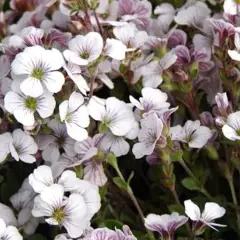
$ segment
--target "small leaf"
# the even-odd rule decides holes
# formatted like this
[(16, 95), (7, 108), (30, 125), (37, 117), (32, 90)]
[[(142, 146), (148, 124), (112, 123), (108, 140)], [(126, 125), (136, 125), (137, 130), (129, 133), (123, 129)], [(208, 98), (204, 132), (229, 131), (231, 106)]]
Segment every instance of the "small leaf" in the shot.
[(127, 181), (127, 183), (129, 186), (132, 179), (134, 176), (134, 172), (132, 171)]
[(127, 184), (124, 180), (119, 177), (115, 177), (114, 176), (113, 181), (120, 189), (122, 189), (126, 190), (127, 188)]
[(196, 184), (195, 180), (189, 177), (188, 178), (184, 178), (181, 183), (182, 183), (182, 185), (186, 188), (190, 190), (199, 190), (199, 186)]

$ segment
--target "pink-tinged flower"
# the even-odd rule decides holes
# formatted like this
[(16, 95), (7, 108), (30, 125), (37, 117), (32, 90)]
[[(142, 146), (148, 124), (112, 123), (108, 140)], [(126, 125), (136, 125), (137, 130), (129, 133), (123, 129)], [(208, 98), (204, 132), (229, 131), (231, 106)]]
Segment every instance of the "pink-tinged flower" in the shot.
[(212, 18), (208, 20), (211, 24), (213, 28), (214, 32), (214, 45), (220, 47), (226, 40), (228, 38), (234, 35), (236, 31), (233, 25), (221, 19), (214, 19)]
[(171, 139), (174, 140), (186, 143), (188, 143), (189, 147), (192, 148), (201, 148), (205, 145), (206, 145), (209, 139), (211, 138), (212, 134), (211, 130), (207, 127), (203, 126), (200, 126), (200, 121), (198, 120), (194, 121), (188, 120), (182, 128), (180, 125), (174, 126), (176, 127), (171, 127), (170, 132)]
[(36, 28), (32, 26), (30, 26), (21, 30), (21, 32), (19, 32), (9, 38), (9, 45), (14, 47), (17, 48), (24, 48), (30, 46), (38, 45), (42, 46), (43, 44), (42, 39), (44, 35), (44, 31), (42, 29)]
[(172, 48), (173, 48), (179, 45), (185, 45), (187, 41), (187, 35), (183, 30), (179, 29), (176, 29), (172, 31), (168, 37), (168, 45)]
[(223, 216), (224, 215), (226, 211), (224, 208), (213, 202), (207, 202), (205, 205), (203, 212), (201, 214), (199, 207), (190, 200), (186, 200), (185, 202), (184, 200), (185, 211), (186, 215), (194, 222), (193, 228), (194, 234), (198, 235), (202, 234), (207, 226), (217, 231), (219, 231), (214, 227), (226, 227), (226, 225), (225, 225), (214, 223), (214, 220), (219, 218)]
[(132, 233), (129, 227), (125, 225), (123, 227), (123, 231), (117, 229), (114, 231), (107, 228), (98, 228), (94, 230), (93, 231), (91, 235), (91, 240), (137, 240), (137, 239)]
[(183, 225), (188, 221), (188, 218), (184, 216), (179, 215), (177, 212), (174, 212), (170, 215), (166, 214), (162, 215), (150, 214), (145, 218), (145, 224), (146, 228), (152, 231), (155, 231), (159, 233), (163, 239), (172, 239), (176, 230)]
[(119, 14), (123, 21), (132, 22), (138, 26), (144, 28), (146, 28), (149, 24), (152, 12), (152, 5), (149, 1), (145, 0), (141, 1), (135, 0), (120, 0), (119, 3)]
[(227, 93), (225, 92), (223, 93), (217, 93), (216, 97), (215, 95), (215, 100), (217, 105), (217, 109), (213, 112), (217, 115), (224, 116), (222, 117), (227, 117), (232, 111), (232, 106), (228, 99)]
[(161, 139), (163, 127), (163, 122), (159, 119), (155, 113), (151, 113), (153, 114), (150, 114), (145, 118), (141, 120), (141, 128), (138, 135), (138, 140), (139, 142), (134, 144), (133, 149), (132, 148), (133, 153), (137, 159), (141, 158), (145, 155), (149, 155), (152, 154), (156, 146), (157, 142), (163, 140)]

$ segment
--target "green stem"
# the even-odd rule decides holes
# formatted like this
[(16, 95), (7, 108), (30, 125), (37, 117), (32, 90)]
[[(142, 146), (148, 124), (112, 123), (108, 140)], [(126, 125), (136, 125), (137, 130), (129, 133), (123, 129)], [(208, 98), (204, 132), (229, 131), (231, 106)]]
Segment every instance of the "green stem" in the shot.
[[(143, 224), (145, 224), (145, 220), (143, 212), (134, 194), (130, 185), (128, 184), (127, 183), (122, 174), (117, 164), (116, 163), (114, 167), (118, 175), (121, 179), (123, 182), (127, 184), (127, 186), (126, 190), (128, 194), (136, 208), (142, 220)], [(148, 236), (150, 240), (155, 240), (155, 238), (152, 232), (147, 230)]]
[[(229, 185), (233, 201), (233, 202), (237, 207), (238, 205), (238, 201), (236, 195), (235, 186), (234, 188), (233, 179), (231, 178), (226, 179), (228, 180)], [(240, 227), (240, 213), (236, 210), (237, 220), (237, 224), (239, 230)]]
[[(177, 193), (175, 187), (170, 189), (174, 198), (176, 203), (180, 206), (183, 207), (183, 206), (180, 201)], [(186, 228), (190, 238), (191, 236), (192, 238), (193, 234), (191, 228), (189, 224), (190, 223), (186, 223)]]

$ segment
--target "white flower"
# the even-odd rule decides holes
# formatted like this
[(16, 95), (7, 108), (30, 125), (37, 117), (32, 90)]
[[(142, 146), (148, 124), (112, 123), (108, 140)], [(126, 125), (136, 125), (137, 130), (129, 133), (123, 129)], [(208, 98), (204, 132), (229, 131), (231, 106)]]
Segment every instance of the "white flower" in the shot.
[(116, 38), (122, 42), (128, 49), (126, 50), (130, 51), (133, 51), (141, 47), (148, 39), (148, 34), (144, 31), (139, 31), (134, 24), (127, 24), (125, 25), (113, 28), (113, 32)]
[(160, 61), (152, 61), (145, 66), (144, 66), (139, 70), (141, 73), (143, 77), (143, 86), (145, 87), (149, 87), (156, 88), (161, 84), (163, 80), (162, 77), (163, 71), (168, 69), (170, 67), (176, 62), (177, 58), (176, 53), (175, 55), (173, 51), (166, 53)]
[(211, 11), (208, 7), (207, 4), (199, 1), (192, 1), (193, 3), (185, 7), (185, 6), (182, 7), (174, 18), (176, 23), (180, 25), (197, 26), (201, 25), (204, 21), (206, 18), (210, 16)]
[(1, 135), (2, 139), (2, 143), (1, 141), (0, 146), (1, 149), (5, 149), (5, 151), (1, 151), (1, 160), (3, 161), (10, 152), (12, 156), (16, 161), (20, 160), (26, 163), (32, 163), (36, 161), (35, 157), (32, 155), (36, 153), (38, 149), (37, 145), (32, 137), (27, 134), (20, 129), (17, 129), (13, 131), (12, 136), (10, 133), (6, 133)]
[(44, 92), (38, 97), (34, 98), (23, 94), (20, 90), (19, 83), (15, 80), (12, 84), (12, 91), (9, 91), (6, 95), (4, 99), (4, 103), (5, 109), (9, 112), (13, 114), (17, 121), (24, 125), (25, 126), (33, 126), (35, 122), (35, 116), (34, 118), (35, 111), (39, 113), (40, 117), (44, 119), (50, 117), (53, 113), (56, 104), (55, 99), (52, 95), (51, 93)]
[(23, 238), (18, 231), (16, 227), (12, 226), (6, 226), (6, 224), (4, 220), (0, 218), (0, 239), (5, 240), (22, 240)]
[(138, 137), (139, 142), (135, 144), (134, 145), (132, 151), (136, 158), (141, 158), (145, 155), (149, 155), (152, 154), (157, 143), (161, 136), (163, 128), (163, 122), (159, 119), (155, 113), (151, 114), (150, 114), (145, 118), (141, 120), (141, 128), (139, 132)]
[(184, 216), (179, 215), (177, 212), (174, 212), (170, 215), (166, 214), (162, 215), (150, 214), (145, 218), (145, 227), (152, 231), (155, 231), (161, 234), (162, 237), (169, 237), (173, 236), (177, 228), (178, 228), (185, 224), (188, 220), (188, 218)]
[(89, 123), (90, 122), (88, 113), (87, 108), (84, 104), (84, 100), (83, 96), (79, 93), (75, 92), (73, 92), (70, 96), (69, 100), (66, 100), (60, 104), (59, 108), (59, 112), (61, 120), (62, 121), (66, 124), (67, 132), (70, 137), (78, 141), (82, 141), (88, 137), (88, 132), (84, 128), (88, 127)]
[(81, 74), (81, 70), (80, 66), (69, 62), (64, 68), (66, 71), (68, 75), (73, 81), (81, 92), (82, 94), (86, 95), (86, 92), (90, 90), (88, 85), (86, 81)]
[(236, 50), (228, 50), (228, 53), (231, 58), (232, 59), (236, 61), (240, 61), (240, 52), (239, 54), (240, 48), (240, 33), (238, 32), (236, 32), (235, 35), (234, 43), (235, 43)]
[(112, 39), (108, 38), (104, 47), (104, 55), (111, 57), (112, 59), (119, 60), (123, 60), (125, 57), (125, 55), (127, 48), (121, 41), (114, 39)]
[(236, 140), (240, 140), (240, 111), (237, 111), (237, 112), (229, 114), (226, 122), (222, 128), (222, 133), (223, 131), (224, 136), (230, 140), (234, 141)]
[(105, 130), (108, 129), (115, 135), (118, 136), (123, 136), (127, 134), (130, 130), (135, 120), (133, 113), (131, 109), (125, 102), (121, 101), (114, 97), (110, 97), (104, 101), (103, 100), (96, 97), (92, 97), (89, 102), (88, 106), (88, 110), (90, 115), (94, 120), (102, 122), (101, 123), (101, 128)]
[(212, 133), (210, 129), (209, 128), (204, 126), (200, 126), (200, 121), (198, 120), (194, 121), (188, 120), (185, 124), (183, 128), (179, 125), (170, 128), (170, 133), (172, 141), (173, 140), (184, 142), (188, 144), (190, 148), (201, 148), (205, 145), (207, 144), (208, 140), (212, 137)]
[(64, 56), (67, 61), (78, 65), (87, 65), (91, 62), (95, 60), (101, 55), (103, 47), (103, 40), (100, 34), (96, 32), (91, 32), (86, 35), (85, 36), (81, 35), (76, 36), (76, 37), (69, 41), (69, 50), (65, 50), (63, 53)]
[(74, 155), (73, 153), (74, 149), (74, 145), (75, 141), (71, 138), (68, 136), (67, 131), (65, 124), (60, 123), (55, 120), (51, 120), (47, 125), (53, 131), (51, 135), (38, 135), (36, 138), (39, 148), (39, 150), (43, 150), (42, 153), (42, 158), (46, 161), (50, 162), (54, 162), (57, 161), (60, 156), (60, 149), (62, 148), (69, 156)]
[(47, 50), (40, 46), (34, 46), (23, 49), (25, 50), (17, 55), (12, 64), (12, 71), (15, 75), (23, 80), (20, 87), (22, 92), (26, 95), (33, 97), (39, 97), (44, 91), (45, 86), (50, 93), (56, 93), (60, 91), (64, 83), (64, 76), (59, 70), (64, 65), (64, 61), (61, 53), (57, 49)]
[(134, 98), (135, 97), (130, 96), (130, 102), (136, 107), (142, 111), (146, 112), (155, 111), (153, 112), (158, 111), (164, 108), (167, 108), (171, 105), (167, 102), (167, 94), (158, 89), (148, 88), (150, 87), (146, 87), (142, 89), (142, 96), (139, 100), (139, 101)]
[(52, 171), (50, 167), (43, 165), (34, 170), (32, 174), (29, 175), (29, 183), (32, 187), (35, 192), (37, 193), (41, 193), (44, 189), (54, 184), (54, 180), (52, 175)]
[(238, 2), (235, 0), (225, 0), (224, 2), (223, 9), (224, 7), (224, 12), (231, 15), (236, 15), (238, 14), (240, 10), (240, 6), (239, 2)]
[(34, 202), (34, 206), (32, 212), (33, 216), (38, 217), (47, 217), (45, 221), (51, 225), (57, 225), (64, 226), (67, 230), (68, 234), (73, 238), (76, 238), (82, 235), (83, 231), (89, 224), (89, 219), (85, 217), (87, 217), (87, 207), (86, 203), (83, 198), (80, 194), (72, 193), (68, 198), (64, 197), (64, 189), (62, 185), (54, 184), (49, 187), (44, 189), (42, 193), (35, 198)]
[(225, 214), (226, 210), (222, 207), (220, 207), (217, 203), (211, 202), (207, 202), (205, 205), (204, 211), (201, 213), (199, 207), (190, 200), (186, 200), (185, 202), (184, 200), (185, 212), (186, 214), (192, 221), (197, 222), (201, 222), (201, 223), (214, 229), (214, 230), (218, 230), (214, 227), (223, 227), (227, 226), (225, 225), (214, 223), (214, 220), (221, 217)]
[[(15, 216), (11, 208), (6, 205), (5, 205), (1, 203), (0, 204), (0, 218), (3, 219), (6, 225), (10, 225), (17, 226), (17, 221)], [(1, 231), (1, 227), (0, 229)]]

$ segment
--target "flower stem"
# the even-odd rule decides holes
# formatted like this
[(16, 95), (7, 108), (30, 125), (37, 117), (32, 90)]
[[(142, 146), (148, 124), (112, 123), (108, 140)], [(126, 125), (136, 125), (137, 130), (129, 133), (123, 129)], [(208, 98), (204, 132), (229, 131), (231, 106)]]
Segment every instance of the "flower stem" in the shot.
[[(117, 164), (114, 167), (118, 175), (121, 179), (127, 186), (126, 191), (131, 199), (137, 210), (142, 220), (143, 224), (145, 223), (144, 216), (143, 212), (134, 194), (131, 187), (126, 181), (121, 172)], [(151, 232), (147, 230), (148, 235), (149, 239), (150, 240), (155, 240), (155, 238), (152, 232)]]
[[(180, 201), (177, 193), (175, 187), (170, 189), (174, 198), (176, 203), (180, 206), (183, 207), (183, 206)], [(186, 223), (186, 228), (190, 238), (191, 236), (192, 238), (193, 234), (191, 228), (189, 224), (190, 223)]]
[[(229, 185), (233, 201), (233, 202), (237, 207), (238, 205), (238, 201), (236, 195), (235, 186), (234, 188), (233, 179), (231, 178), (226, 179), (228, 180)], [(237, 224), (239, 230), (240, 227), (240, 212), (239, 214), (238, 210), (236, 210), (237, 220)]]

